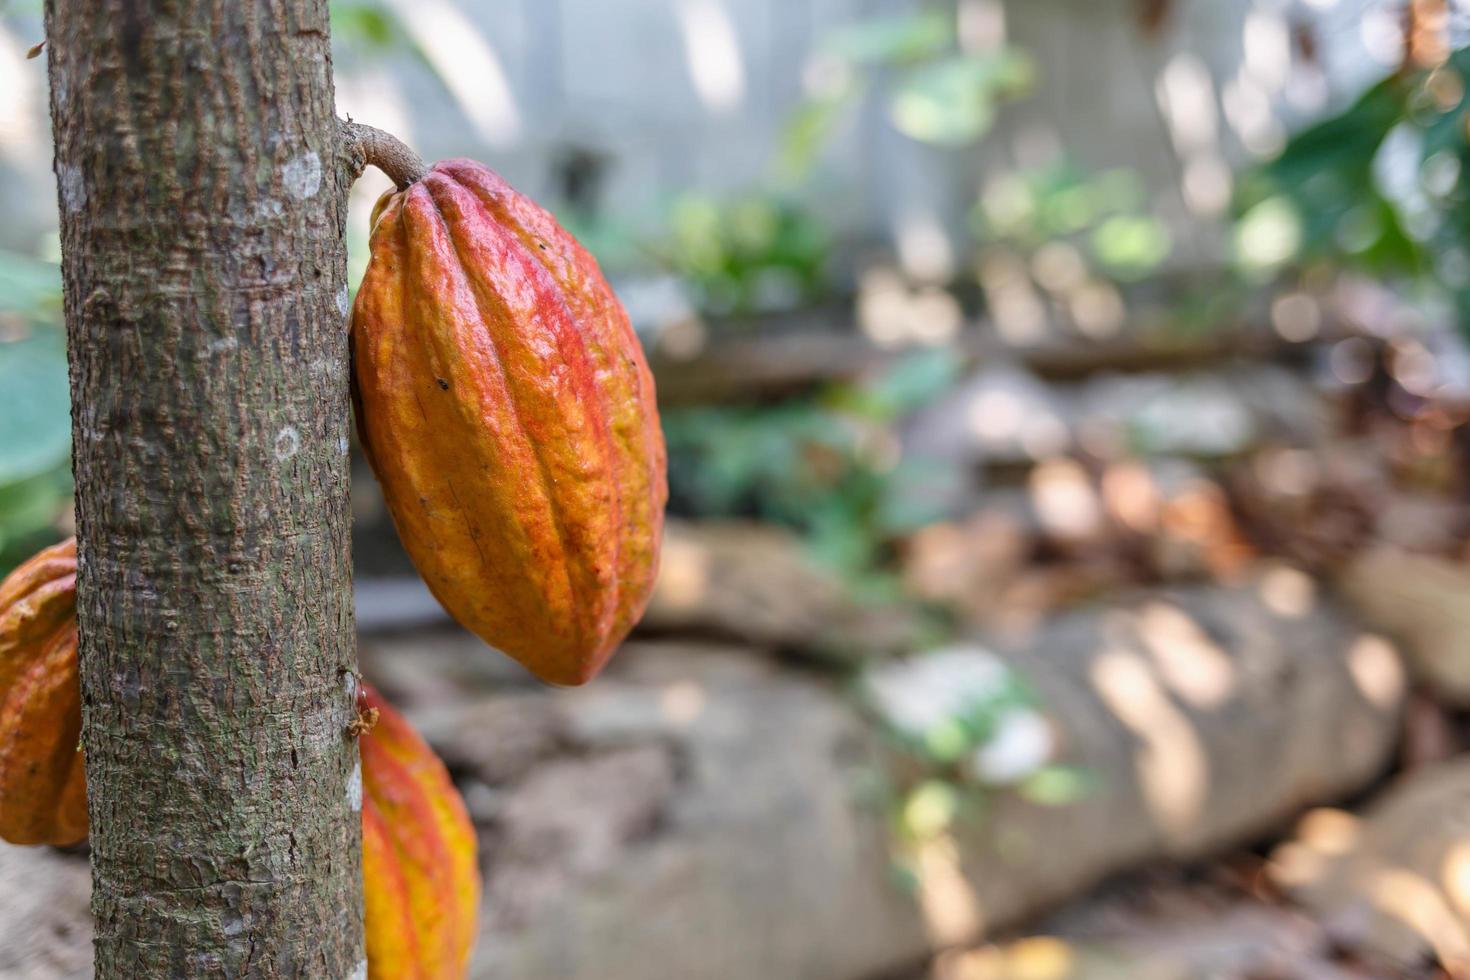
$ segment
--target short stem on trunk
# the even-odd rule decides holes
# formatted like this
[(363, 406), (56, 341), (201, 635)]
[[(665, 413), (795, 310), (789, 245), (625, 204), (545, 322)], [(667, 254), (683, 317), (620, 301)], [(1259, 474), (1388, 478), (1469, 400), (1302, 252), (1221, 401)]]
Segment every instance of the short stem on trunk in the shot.
[(396, 137), (380, 129), (350, 121), (340, 121), (343, 147), (350, 162), (353, 176), (359, 175), (364, 166), (371, 164), (385, 173), (401, 191), (424, 177), (429, 168), (417, 153)]

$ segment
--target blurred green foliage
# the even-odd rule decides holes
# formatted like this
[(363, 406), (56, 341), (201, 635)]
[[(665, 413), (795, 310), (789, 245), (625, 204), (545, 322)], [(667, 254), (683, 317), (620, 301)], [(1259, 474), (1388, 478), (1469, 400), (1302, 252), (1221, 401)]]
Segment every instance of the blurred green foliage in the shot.
[(954, 354), (939, 348), (910, 354), (878, 377), (865, 382), (836, 384), (817, 394), (769, 406), (716, 406), (669, 410), (662, 416), (669, 449), (671, 510), (701, 516), (750, 516), (801, 530), (818, 557), (858, 580), (881, 566), (883, 544), (940, 516), (923, 502), (933, 496), (920, 492), (950, 475), (900, 459), (894, 429), (895, 423), (945, 392), (960, 367)]
[(1128, 281), (1140, 279), (1155, 271), (1170, 253), (1171, 241), (1166, 227), (1148, 211), (1148, 199), (1142, 180), (1132, 170), (1114, 169), (1089, 174), (1067, 160), (1061, 159), (1049, 165), (1010, 174), (987, 185), (971, 214), (970, 225), (978, 244), (1003, 246), (1029, 257), (1046, 244), (1064, 240), (1072, 241), (1091, 258), (1096, 270), (1114, 279)]
[(792, 200), (775, 194), (754, 191), (728, 199), (692, 194), (679, 198), (671, 209), (665, 238), (651, 247), (653, 252), (685, 280), (697, 308), (714, 314), (751, 313), (790, 309), (825, 296), (831, 243), (825, 225)]
[(966, 703), (962, 709), (944, 715), (922, 732), (909, 732), (896, 729), (891, 730), (892, 737), (907, 749), (935, 763), (952, 765), (966, 761), (976, 749), (992, 741), (1006, 717), (1018, 709), (1033, 709), (1038, 703), (1035, 692), (1020, 674), (1008, 673), (1003, 684)]
[[(815, 92), (792, 110), (779, 141), (773, 177), (743, 193), (725, 197), (694, 193), (677, 199), (668, 211), (664, 233), (645, 248), (687, 282), (695, 307), (714, 314), (748, 314), (790, 309), (821, 300), (828, 292), (831, 240), (826, 226), (805, 203), (804, 183), (841, 124), (869, 92), (882, 98), (894, 127), (914, 139), (945, 148), (971, 144), (990, 130), (998, 103), (1023, 93), (1031, 82), (1030, 60), (1013, 48), (974, 53), (960, 50), (954, 12), (928, 8), (910, 14), (864, 20), (831, 33), (818, 47)], [(594, 237), (612, 254), (628, 253), (593, 230)]]
[(795, 195), (760, 185), (734, 194), (687, 192), (659, 205), (655, 214), (642, 221), (589, 212), (568, 205), (556, 210), (558, 220), (594, 255), (608, 276), (646, 276), (652, 267), (675, 275), (689, 304), (701, 313), (716, 316), (745, 316), (784, 312), (825, 301), (831, 294), (832, 241), (827, 224)]
[(890, 101), (890, 115), (896, 128), (916, 140), (942, 146), (960, 146), (975, 142), (993, 126), (997, 103), (1024, 89), (1030, 80), (1030, 63), (1014, 53), (1002, 53), (991, 56), (966, 55), (950, 57), (913, 68), (896, 86)]
[(367, 0), (332, 0), (329, 9), (333, 37), (364, 54), (388, 53), (405, 43), (404, 34), (394, 12), (384, 4)]
[(402, 53), (410, 56), (442, 84), (443, 80), (438, 69), (403, 23), (396, 9), (380, 0), (331, 0), (329, 6), (334, 52), (358, 60), (380, 59)]
[(779, 176), (788, 183), (805, 179), (842, 121), (871, 92), (881, 98), (894, 128), (916, 140), (942, 147), (958, 147), (973, 143), (991, 129), (998, 104), (1025, 92), (1032, 80), (1031, 63), (1020, 51), (1007, 47), (984, 51), (965, 51), (958, 41), (955, 13), (931, 7), (905, 15), (867, 19), (831, 33), (819, 46), (811, 93), (792, 114), (784, 130), (777, 158)]
[(61, 320), (60, 275), (57, 266), (12, 253), (0, 253), (0, 575), (5, 573), (30, 553), (59, 536), (55, 526), (68, 505), (71, 488), (69, 461), (70, 433), (68, 379)]
[(1470, 159), (1470, 49), (1460, 49), (1435, 70), (1401, 70), (1373, 85), (1346, 109), (1295, 134), (1275, 159), (1247, 176), (1237, 198), (1236, 250), (1243, 270), (1261, 276), (1312, 261), (1397, 280), (1453, 302), (1462, 324), (1470, 323), (1470, 193), (1462, 176)]

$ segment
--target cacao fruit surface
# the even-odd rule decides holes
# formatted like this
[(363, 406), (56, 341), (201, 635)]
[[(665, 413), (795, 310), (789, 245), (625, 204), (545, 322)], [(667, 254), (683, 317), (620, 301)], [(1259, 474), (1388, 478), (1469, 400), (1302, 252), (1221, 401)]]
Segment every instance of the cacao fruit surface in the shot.
[(551, 683), (580, 684), (596, 674), (645, 609), (656, 571), (667, 492), (664, 449), (651, 374), (626, 314), (594, 260), (548, 213), (473, 160), (447, 160), (405, 190), (386, 194), (375, 212), (370, 261), (353, 309), (354, 384), (359, 432), (401, 539), (432, 593), (458, 622)]
[(76, 541), (72, 539), (39, 552), (0, 582), (0, 838), (15, 844), (71, 845), (86, 838), (87, 820), (84, 765), (79, 745), (81, 722), (75, 603)]
[(373, 689), (364, 687), (364, 704), (379, 711), (377, 725), (361, 737), (363, 791), (363, 860), (366, 939), (369, 976), (375, 980), (455, 980), (464, 976), (476, 932), (480, 888), (475, 830), (442, 762), (411, 726)]

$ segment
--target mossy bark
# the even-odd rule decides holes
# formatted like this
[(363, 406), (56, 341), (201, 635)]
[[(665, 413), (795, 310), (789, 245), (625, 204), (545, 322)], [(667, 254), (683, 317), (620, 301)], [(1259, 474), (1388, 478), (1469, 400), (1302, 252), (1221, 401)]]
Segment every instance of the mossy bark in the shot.
[(46, 18), (71, 374), (80, 563), (78, 599), (98, 978), (362, 977), (358, 750), (346, 730), (355, 713), (348, 498), (349, 391), (343, 230), (349, 173), (335, 116), (326, 0), (48, 0)]

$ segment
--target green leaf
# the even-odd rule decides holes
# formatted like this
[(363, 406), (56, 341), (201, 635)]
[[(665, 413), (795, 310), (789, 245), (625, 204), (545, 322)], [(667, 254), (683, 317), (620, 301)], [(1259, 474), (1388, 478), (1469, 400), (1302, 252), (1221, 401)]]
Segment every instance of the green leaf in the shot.
[(943, 52), (952, 46), (954, 39), (953, 18), (935, 9), (904, 16), (866, 20), (834, 33), (824, 45), (829, 53), (848, 61), (864, 64), (896, 64), (912, 62)]
[(0, 343), (0, 485), (13, 484), (53, 469), (67, 461), (70, 441), (69, 394), (64, 346), (58, 330), (38, 329), (26, 337)]
[(1466, 144), (1466, 114), (1470, 109), (1470, 57), (1470, 49), (1462, 49), (1455, 52), (1441, 70), (1454, 73), (1460, 84), (1461, 97), (1455, 105), (1448, 107), (1440, 107), (1429, 118), (1424, 128), (1422, 159), (1426, 160), (1443, 150), (1458, 154)]
[(853, 84), (832, 95), (808, 100), (799, 105), (783, 126), (777, 149), (776, 172), (782, 180), (795, 183), (807, 176), (831, 135), (846, 112), (856, 101), (862, 90), (861, 85)]
[(901, 358), (876, 379), (859, 388), (843, 391), (845, 404), (876, 421), (890, 421), (920, 409), (945, 393), (958, 376), (962, 366), (959, 356), (950, 348), (936, 347), (914, 351)]
[[(1290, 205), (1297, 225), (1295, 246), (1300, 255), (1342, 258), (1380, 273), (1418, 274), (1426, 264), (1422, 248), (1406, 233), (1395, 205), (1384, 197), (1374, 173), (1374, 161), (1390, 132), (1408, 119), (1411, 85), (1401, 76), (1391, 76), (1371, 87), (1347, 109), (1302, 131), (1291, 138), (1278, 157), (1246, 181), (1240, 201), (1248, 226), (1259, 218), (1272, 195), (1279, 195)], [(1449, 137), (1435, 134), (1436, 145)]]
[(1308, 183), (1324, 174), (1336, 174), (1349, 183), (1369, 179), (1372, 159), (1388, 134), (1405, 116), (1406, 103), (1403, 85), (1397, 77), (1391, 77), (1373, 86), (1346, 110), (1303, 130), (1292, 137), (1279, 156), (1265, 168), (1267, 175), (1286, 188), (1305, 188)]
[(943, 501), (960, 499), (964, 491), (966, 476), (958, 467), (943, 463), (913, 461), (901, 463), (888, 474), (875, 519), (878, 528), (888, 535), (904, 535), (911, 534), (946, 517)]
[(71, 487), (69, 468), (63, 464), (51, 470), (13, 483), (0, 485), (0, 551), (6, 550), (12, 542), (24, 540), (52, 527), (69, 498)]
[(406, 52), (420, 65), (429, 71), (442, 86), (445, 80), (441, 69), (407, 29), (395, 11), (380, 0), (331, 0), (330, 11), (334, 40), (346, 45), (349, 53), (378, 58), (396, 52)]
[(37, 260), (21, 254), (7, 251), (0, 251), (0, 311), (18, 314), (33, 323), (52, 324), (59, 323), (61, 316), (61, 279), (59, 266)]
[(819, 297), (826, 287), (830, 242), (821, 221), (790, 200), (768, 192), (754, 192), (730, 198), (690, 194), (677, 199), (670, 212), (667, 240), (653, 245), (651, 249), (684, 277), (704, 310), (722, 313), (784, 309)]
[(1092, 245), (1095, 255), (1116, 276), (1127, 279), (1140, 278), (1158, 266), (1170, 254), (1171, 242), (1167, 229), (1155, 217), (1144, 215), (1115, 215), (1104, 220), (1093, 232)]
[(998, 100), (1020, 91), (1030, 82), (1030, 63), (1019, 55), (1003, 53), (986, 57), (959, 56), (913, 68), (900, 80), (891, 101), (891, 113), (894, 124), (899, 130), (914, 139), (943, 146), (958, 146), (973, 142), (988, 132), (993, 123)]
[(334, 0), (330, 5), (330, 13), (333, 35), (344, 42), (378, 54), (406, 42), (393, 13), (379, 4), (371, 2), (353, 2), (349, 0)]
[(958, 792), (954, 786), (936, 779), (931, 779), (915, 787), (903, 803), (900, 817), (901, 825), (908, 834), (916, 839), (927, 839), (945, 831), (954, 821), (960, 808)]
[(1032, 802), (1045, 806), (1064, 806), (1080, 801), (1096, 790), (1096, 777), (1081, 768), (1054, 765), (1042, 768), (1027, 778), (1020, 788), (1021, 795)]

